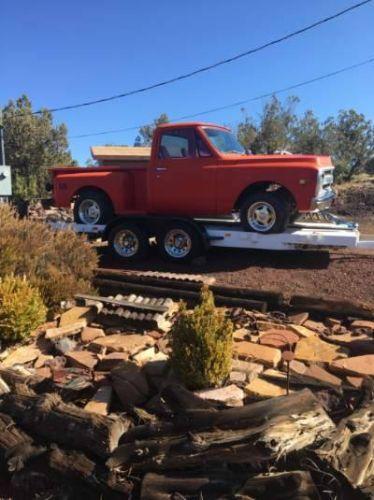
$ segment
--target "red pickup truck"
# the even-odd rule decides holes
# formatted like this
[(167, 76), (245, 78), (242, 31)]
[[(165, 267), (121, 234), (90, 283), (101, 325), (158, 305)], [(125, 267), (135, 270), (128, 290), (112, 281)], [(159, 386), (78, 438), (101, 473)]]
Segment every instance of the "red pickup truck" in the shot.
[(119, 216), (133, 218), (159, 217), (213, 218), (239, 211), (242, 225), (246, 230), (262, 233), (283, 232), (290, 220), (300, 212), (307, 212), (329, 208), (335, 196), (333, 189), (333, 166), (329, 156), (279, 154), (269, 155), (248, 155), (228, 128), (216, 125), (193, 122), (160, 125), (155, 131), (149, 160), (131, 161), (119, 166), (79, 167), (60, 167), (52, 169), (54, 202), (57, 207), (68, 207), (74, 202), (75, 222), (87, 224), (105, 224)]

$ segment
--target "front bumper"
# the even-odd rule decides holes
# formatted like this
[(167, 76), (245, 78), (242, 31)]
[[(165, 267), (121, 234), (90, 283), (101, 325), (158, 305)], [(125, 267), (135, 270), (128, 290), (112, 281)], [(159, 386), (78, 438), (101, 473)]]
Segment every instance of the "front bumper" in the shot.
[(334, 201), (336, 197), (336, 193), (333, 189), (329, 189), (324, 192), (312, 200), (312, 205), (311, 207), (313, 211), (320, 211), (325, 210), (330, 208)]

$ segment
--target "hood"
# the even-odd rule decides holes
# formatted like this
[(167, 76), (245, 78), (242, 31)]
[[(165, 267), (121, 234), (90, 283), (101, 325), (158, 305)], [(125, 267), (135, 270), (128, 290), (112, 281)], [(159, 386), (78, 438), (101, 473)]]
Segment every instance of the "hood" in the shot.
[(327, 155), (313, 155), (291, 154), (272, 154), (250, 155), (228, 154), (222, 154), (222, 160), (225, 162), (240, 164), (260, 165), (269, 166), (278, 166), (282, 167), (286, 166), (295, 167), (301, 167), (322, 168), (329, 167), (333, 168), (331, 157)]

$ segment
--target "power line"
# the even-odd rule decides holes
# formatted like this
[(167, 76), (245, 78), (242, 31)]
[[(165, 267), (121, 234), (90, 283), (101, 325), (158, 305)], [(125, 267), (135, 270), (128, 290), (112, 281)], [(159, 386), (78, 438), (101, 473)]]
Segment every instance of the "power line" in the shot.
[[(281, 37), (223, 60), (217, 62), (180, 75), (151, 85), (115, 95), (98, 99), (65, 106), (47, 109), (47, 111), (54, 112), (79, 108), (93, 105), (110, 101), (127, 97), (144, 92), (186, 79), (201, 73), (214, 69), (218, 67), (248, 56), (297, 36), (333, 20), (365, 5), (373, 0), (364, 0), (336, 13)], [(44, 113), (42, 109), (33, 112), (33, 114), (37, 114)]]
[[(236, 107), (265, 98), (281, 93), (296, 89), (300, 87), (326, 79), (337, 75), (369, 64), (374, 63), (374, 56), (364, 61), (340, 69), (314, 78), (297, 83), (281, 89), (276, 90), (243, 100), (234, 102), (233, 103), (213, 108), (192, 114), (186, 115), (172, 119), (172, 121), (178, 121), (196, 117), (231, 108)], [(94, 133), (82, 134), (81, 135), (69, 136), (69, 139), (73, 139), (89, 137), (129, 131), (136, 130), (145, 125), (144, 123), (143, 125), (133, 126), (125, 128), (108, 130)]]

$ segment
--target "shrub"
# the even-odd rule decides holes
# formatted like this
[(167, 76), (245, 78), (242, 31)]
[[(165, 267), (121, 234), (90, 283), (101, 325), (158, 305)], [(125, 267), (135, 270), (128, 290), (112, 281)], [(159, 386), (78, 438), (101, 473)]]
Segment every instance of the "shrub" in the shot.
[(201, 303), (191, 312), (187, 311), (185, 303), (181, 304), (179, 315), (171, 331), (171, 344), (172, 348), (171, 361), (176, 374), (180, 377), (187, 387), (195, 389), (221, 385), (229, 375), (231, 367), (233, 336), (233, 326), (230, 320), (226, 319), (223, 313), (215, 308), (213, 293), (204, 287), (201, 294)]
[(96, 252), (89, 244), (84, 236), (80, 236), (71, 231), (54, 231), (45, 224), (41, 222), (18, 218), (14, 210), (9, 205), (1, 204), (0, 209), (0, 278), (12, 274), (26, 277), (32, 286), (38, 287), (45, 303), (49, 308), (54, 309), (58, 307), (61, 300), (72, 298), (74, 294), (79, 292), (83, 293), (91, 291), (91, 280), (98, 261)]
[(0, 280), (0, 339), (6, 341), (18, 341), (25, 338), (46, 319), (46, 309), (38, 289), (31, 286), (25, 278), (14, 276), (8, 276)]

